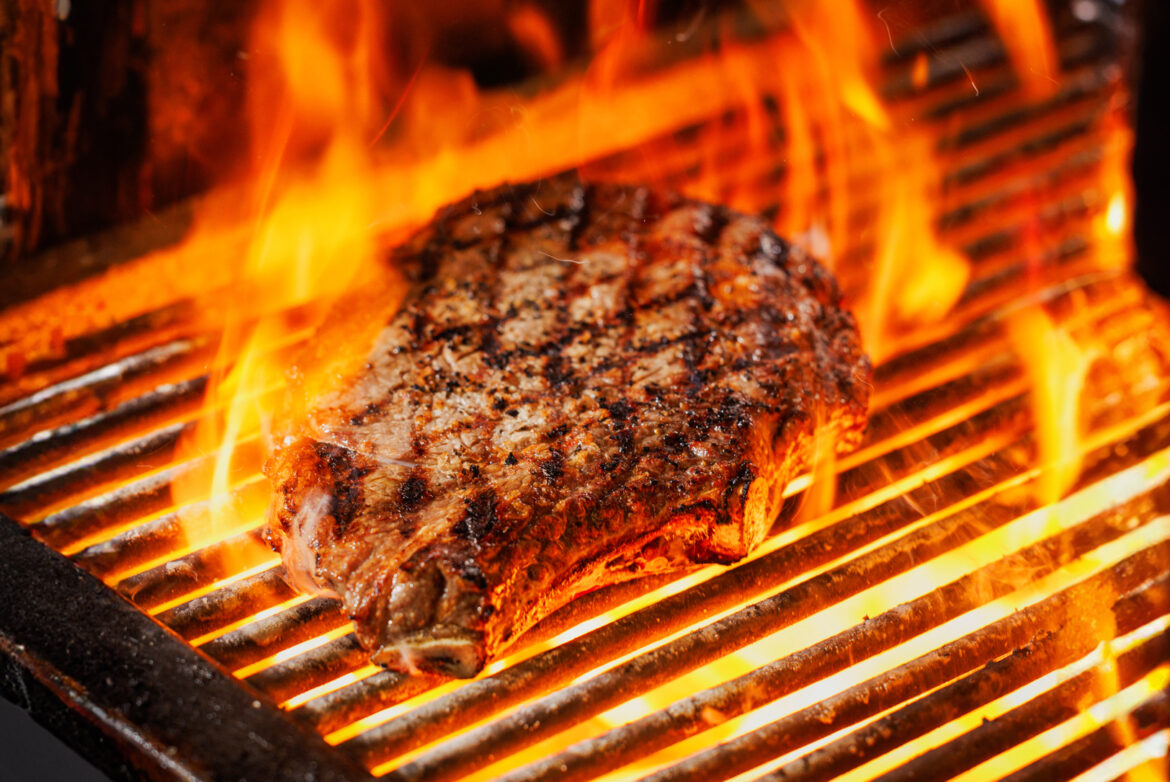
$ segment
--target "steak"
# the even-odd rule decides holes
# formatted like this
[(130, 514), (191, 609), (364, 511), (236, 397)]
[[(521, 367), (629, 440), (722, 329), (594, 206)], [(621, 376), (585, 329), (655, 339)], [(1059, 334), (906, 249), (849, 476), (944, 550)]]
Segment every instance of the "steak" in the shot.
[(787, 481), (809, 468), (819, 442), (840, 453), (857, 445), (864, 427), (871, 367), (832, 276), (803, 252), (778, 238), (763, 220), (650, 188), (584, 183), (572, 174), (529, 184), (507, 185), (445, 208), (390, 258), (408, 281), (403, 294), (360, 297), (337, 313), (337, 322), (374, 323), (372, 339), (361, 338), (359, 366), (302, 392), (301, 409), (280, 422), (281, 439), (265, 469), (275, 487), (269, 537), (300, 587), (340, 597), (374, 663), (398, 670), (470, 677), (521, 633), (575, 596), (608, 584), (705, 563), (731, 563), (759, 545), (779, 514)]

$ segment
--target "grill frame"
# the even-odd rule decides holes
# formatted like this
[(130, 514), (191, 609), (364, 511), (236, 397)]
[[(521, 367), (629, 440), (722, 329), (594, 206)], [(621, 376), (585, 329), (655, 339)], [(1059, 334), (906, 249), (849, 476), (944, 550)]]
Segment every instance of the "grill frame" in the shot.
[(320, 736), (275, 707), (268, 698), (234, 678), (90, 574), (29, 535), (27, 528), (0, 514), (0, 549), (5, 552), (6, 566), (0, 570), (0, 692), (71, 743), (108, 774), (119, 779), (185, 780), (200, 779), (314, 779), (320, 782), (367, 782), (374, 778), (343, 755), (332, 750)]

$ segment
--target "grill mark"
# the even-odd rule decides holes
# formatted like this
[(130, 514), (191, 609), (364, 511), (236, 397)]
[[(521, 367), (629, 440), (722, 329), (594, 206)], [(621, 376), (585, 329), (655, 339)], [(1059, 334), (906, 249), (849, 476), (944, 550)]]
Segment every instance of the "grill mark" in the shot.
[(477, 546), (481, 544), (483, 540), (495, 530), (499, 522), (497, 514), (497, 499), (494, 491), (488, 490), (464, 500), (465, 510), (464, 514), (452, 529), (455, 536), (463, 539)]
[(362, 505), (364, 483), (362, 479), (373, 470), (369, 465), (356, 464), (351, 451), (329, 443), (314, 440), (313, 447), (319, 460), (324, 463), (332, 479), (332, 487), (330, 492), (328, 513), (333, 519), (338, 535), (344, 535)]
[(786, 268), (790, 255), (790, 244), (769, 230), (763, 230), (757, 238), (759, 252), (755, 257), (761, 257), (779, 268)]
[[(705, 384), (705, 375), (699, 368), (706, 354), (710, 339), (691, 339), (683, 341), (683, 359), (686, 369), (688, 386), (687, 395), (693, 397), (697, 395), (702, 391)], [(707, 336), (711, 333), (701, 331), (701, 318), (697, 307), (688, 307), (688, 333), (695, 333)]]
[(500, 215), (504, 221), (505, 233), (513, 232), (519, 228), (523, 227), (522, 223), (517, 222), (518, 213), (523, 213), (523, 199), (531, 195), (532, 186), (528, 184), (508, 184), (506, 188), (506, 193), (500, 206)]
[(693, 222), (693, 229), (696, 235), (708, 245), (715, 245), (720, 237), (730, 218), (728, 211), (720, 206), (704, 203), (697, 206)]
[[(447, 325), (425, 340), (426, 310), (413, 312), (414, 349), (435, 366), (405, 375), (404, 386), (432, 387), (434, 395), (428, 402), (411, 391), (409, 436), (416, 455), (435, 454), (434, 467), (394, 473), (394, 495), (401, 506), (431, 502), (433, 496), (467, 497), (457, 522), (443, 521), (437, 534), (411, 543), (410, 549), (425, 545), (450, 564), (460, 551), (470, 565), (486, 568), (463, 580), (483, 591), (511, 572), (494, 563), (512, 558), (542, 567), (530, 589), (551, 589), (545, 570), (565, 571), (569, 546), (600, 545), (594, 531), (610, 546), (630, 528), (644, 529), (681, 510), (673, 490), (686, 490), (694, 481), (675, 472), (697, 462), (687, 447), (704, 443), (736, 470), (709, 473), (720, 488), (703, 509), (725, 524), (746, 498), (751, 481), (742, 458), (743, 429), (751, 425), (756, 412), (750, 387), (744, 393), (716, 385), (759, 362), (715, 353), (721, 359), (713, 370), (701, 369), (714, 348), (729, 349), (746, 314), (733, 307), (712, 321), (709, 267), (719, 257), (711, 248), (722, 239), (747, 268), (770, 257), (766, 239), (755, 249), (723, 235), (731, 213), (722, 210), (694, 213), (697, 240), (661, 233), (660, 220), (696, 208), (693, 202), (661, 200), (649, 190), (618, 192), (620, 200), (598, 200), (592, 189), (559, 190), (543, 204), (553, 215), (538, 213), (524, 200), (533, 197), (533, 188), (517, 187), (492, 200), (507, 207), (508, 219), (492, 220), (491, 236), (465, 242), (477, 255), (467, 264), (491, 315), (487, 323)], [(511, 307), (503, 313), (501, 272), (523, 269), (530, 254), (508, 252), (516, 241), (526, 242), (523, 231), (559, 219), (557, 229), (542, 229), (538, 240), (577, 251), (598, 236), (625, 241), (631, 252), (622, 272), (611, 274), (621, 312), (611, 324), (569, 323), (565, 292), (595, 284), (581, 282), (589, 267), (578, 264), (548, 265), (544, 282), (558, 290), (547, 296), (535, 281), (525, 281), (519, 298), (532, 302), (519, 310), (531, 316), (534, 307), (548, 318), (513, 350), (502, 350), (497, 331), (521, 314)], [(688, 287), (644, 302), (634, 302), (633, 295), (673, 252), (696, 255), (680, 271), (693, 276)], [(685, 311), (659, 323), (686, 333), (634, 345), (636, 313), (655, 310), (686, 299)], [(522, 409), (537, 416), (523, 437), (549, 455), (537, 461), (511, 437), (493, 436), (500, 422)], [(472, 378), (442, 362), (444, 342), (459, 353), (477, 340), (487, 374)], [(668, 351), (663, 357), (669, 377), (633, 396), (633, 363)], [(513, 480), (523, 459), (521, 481), (532, 472), (516, 501), (503, 505), (489, 487), (502, 476)], [(581, 367), (563, 359), (566, 346), (583, 337), (600, 337), (596, 350)], [(536, 387), (509, 387), (510, 377), (522, 364), (558, 393), (547, 396)], [(460, 432), (469, 429), (492, 455), (477, 465), (460, 444)], [(575, 392), (584, 384), (610, 415), (586, 407), (584, 415), (563, 401), (586, 398)], [(459, 413), (440, 429), (436, 410), (458, 408), (467, 403), (475, 412), (465, 426)], [(444, 218), (465, 231), (464, 217), (479, 206), (473, 199), (463, 210), (448, 210)], [(497, 634), (518, 621), (500, 602)], [(788, 398), (792, 392), (763, 375), (752, 379), (780, 389), (774, 396)], [(427, 302), (419, 285), (405, 306), (424, 308)], [(600, 457), (576, 461), (595, 441)], [(814, 341), (810, 348), (824, 352), (834, 347), (825, 340)], [(542, 544), (534, 555), (513, 544)], [(632, 498), (644, 509), (630, 519)], [(455, 460), (455, 469), (443, 469), (448, 452)], [(450, 240), (447, 222), (434, 232)], [(807, 283), (795, 274), (790, 284), (799, 289)], [(486, 601), (482, 606), (484, 620), (494, 611)], [(800, 370), (798, 381), (806, 383), (811, 370)], [(509, 227), (501, 237), (493, 234), (501, 223)], [(816, 318), (815, 312), (802, 310), (801, 319)], [(574, 494), (565, 496), (555, 486), (563, 485)], [(551, 512), (564, 499), (566, 511)], [(434, 251), (439, 239), (432, 237), (428, 246)], [(527, 541), (521, 536), (538, 523)], [(743, 332), (754, 344), (759, 335)], [(412, 513), (402, 526), (421, 517)], [(572, 200), (581, 193), (581, 209)], [(629, 227), (630, 217), (643, 223)]]
[[(566, 362), (559, 352), (577, 335), (578, 327), (570, 321), (567, 300), (563, 297), (555, 297), (545, 305), (556, 313), (555, 326), (556, 332), (554, 337), (541, 346), (541, 352), (545, 354), (544, 371), (545, 380), (551, 390), (569, 385), (568, 393), (576, 397), (578, 383), (571, 362)], [(560, 223), (566, 234), (566, 252), (575, 252), (579, 249), (577, 237), (584, 226), (589, 214), (588, 191), (584, 185), (577, 184), (570, 195), (568, 214)], [(562, 291), (571, 289), (576, 283), (576, 279), (581, 273), (581, 264), (558, 264), (558, 289)]]
[(380, 414), (384, 410), (388, 400), (381, 400), (368, 403), (361, 412), (352, 416), (348, 419), (348, 423), (353, 426), (359, 426), (363, 425), (370, 419)]
[[(600, 467), (606, 478), (603, 483), (607, 491), (622, 492), (637, 463), (636, 445), (633, 438), (633, 426), (635, 421), (630, 420), (635, 408), (629, 399), (621, 398), (614, 403), (623, 403), (631, 409), (631, 415), (618, 418), (611, 414), (606, 422), (618, 447), (618, 453)], [(657, 229), (662, 215), (655, 215), (642, 234), (632, 234), (629, 241), (630, 261), (622, 290), (623, 311), (631, 312), (631, 316), (622, 319), (621, 337), (614, 342), (621, 346), (621, 352), (628, 356), (633, 339), (634, 321), (632, 310), (633, 293), (636, 289), (644, 268), (645, 254), (641, 252), (643, 235), (650, 236)], [(621, 379), (619, 388), (629, 390), (632, 386), (633, 361), (623, 361), (618, 364)]]
[(539, 463), (539, 472), (548, 483), (555, 485), (564, 474), (565, 464), (565, 456), (563, 452), (558, 449), (554, 448), (550, 450), (550, 456)]
[[(731, 523), (733, 510), (741, 511), (747, 501), (751, 486), (757, 476), (757, 472), (750, 462), (745, 461), (740, 463), (735, 474), (728, 483), (723, 492), (721, 505), (717, 518), (717, 524), (726, 524)], [(732, 502), (737, 504), (737, 508), (733, 509)]]
[(399, 488), (398, 493), (399, 501), (401, 506), (404, 511), (412, 510), (417, 507), (421, 500), (425, 497), (427, 490), (426, 480), (417, 474), (412, 474)]
[[(518, 313), (513, 310), (505, 313), (502, 309), (503, 275), (496, 273), (489, 282), (486, 294), (488, 309), (494, 315), (481, 332), (481, 342), (485, 363), (497, 371), (505, 369), (510, 361), (510, 351), (501, 351), (498, 339), (499, 328), (508, 320), (515, 318)], [(500, 444), (496, 443), (493, 435), (500, 419), (485, 416), (473, 426), (479, 441), (498, 448)], [(512, 401), (503, 393), (503, 389), (492, 389), (493, 396), (492, 409), (501, 413), (509, 407)], [(502, 239), (501, 257), (507, 259), (506, 249), (510, 246), (511, 239), (507, 232)], [(478, 465), (472, 477), (477, 485), (483, 483)], [(506, 259), (503, 265), (507, 269)]]

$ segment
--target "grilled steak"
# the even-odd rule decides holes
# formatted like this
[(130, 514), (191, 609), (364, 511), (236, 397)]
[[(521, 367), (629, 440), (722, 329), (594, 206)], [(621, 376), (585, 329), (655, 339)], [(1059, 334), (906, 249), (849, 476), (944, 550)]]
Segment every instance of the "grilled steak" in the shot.
[(295, 579), (305, 587), (340, 596), (374, 662), (399, 670), (470, 676), (532, 624), (582, 592), (619, 581), (700, 563), (736, 561), (760, 542), (780, 510), (783, 487), (809, 463), (817, 434), (843, 451), (857, 444), (864, 425), (870, 370), (851, 315), (840, 308), (836, 283), (821, 266), (771, 233), (764, 221), (652, 189), (583, 183), (569, 176), (479, 193), (446, 209), (392, 257), (411, 282), (404, 297), (373, 311), (380, 329), (360, 368), (310, 396), (304, 414), (292, 416), (267, 470), (275, 488), (270, 535)]

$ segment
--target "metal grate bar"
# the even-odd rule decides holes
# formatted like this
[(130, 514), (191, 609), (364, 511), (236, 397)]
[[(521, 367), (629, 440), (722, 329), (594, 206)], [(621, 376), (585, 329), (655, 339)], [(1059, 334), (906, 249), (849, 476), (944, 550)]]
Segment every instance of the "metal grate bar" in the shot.
[(1117, 737), (1129, 734), (1137, 741), (1170, 726), (1170, 693), (1163, 691), (1150, 698), (1123, 718), (1101, 727), (1090, 734), (1004, 778), (1003, 782), (1043, 782), (1049, 780), (1071, 779), (1118, 753), (1127, 746)]
[(139, 396), (161, 383), (183, 380), (211, 356), (215, 342), (210, 336), (202, 335), (188, 339), (181, 339), (150, 348), (33, 394), (0, 408), (0, 447), (7, 447), (23, 439), (27, 431), (35, 427), (43, 429), (88, 417)]
[(72, 378), (103, 369), (123, 359), (182, 337), (198, 339), (192, 324), (197, 321), (199, 308), (193, 300), (184, 299), (90, 332), (64, 339), (59, 351), (50, 357), (29, 361), (18, 379), (0, 385), (0, 402), (8, 412), (10, 403)]
[(191, 423), (178, 423), (155, 430), (144, 436), (130, 440), (106, 451), (73, 462), (62, 468), (44, 473), (0, 494), (0, 504), (8, 514), (19, 519), (27, 519), (68, 499), (73, 499), (75, 504), (89, 497), (94, 487), (104, 488), (140, 478), (155, 465), (165, 465), (170, 462), (174, 448), (180, 439), (194, 428)]
[[(141, 480), (126, 484), (108, 493), (50, 515), (29, 527), (34, 535), (60, 549), (71, 550), (96, 535), (112, 532), (143, 521), (149, 517), (173, 507), (172, 486), (176, 481), (197, 480), (201, 475), (209, 477), (214, 467), (214, 457), (207, 456), (169, 468)], [(240, 444), (238, 459), (233, 462), (233, 476), (238, 482), (253, 475), (262, 459), (259, 441), (255, 439)], [(197, 503), (170, 515), (177, 525), (183, 513), (190, 514), (194, 520), (207, 513), (206, 503)], [(246, 499), (249, 483), (235, 490), (232, 501)]]
[(166, 424), (199, 408), (206, 390), (206, 378), (195, 379), (160, 386), (123, 404), (111, 411), (43, 433), (0, 452), (0, 486), (7, 487), (17, 482), (136, 434), (151, 426)]
[[(940, 587), (935, 591), (719, 687), (683, 699), (666, 711), (661, 711), (590, 740), (508, 777), (511, 781), (553, 778), (578, 780), (590, 779), (710, 728), (712, 713), (725, 720), (758, 708), (957, 617), (985, 603), (1007, 595), (1016, 590), (1015, 575), (1028, 571), (1035, 580), (1051, 573), (1095, 549), (1170, 510), (1170, 498), (1163, 485), (1158, 502), (1146, 495)], [(1087, 652), (1077, 652), (1069, 662)]]
[[(238, 581), (229, 588), (224, 588), (173, 607), (156, 615), (157, 619), (187, 640), (202, 636), (256, 613), (257, 607), (265, 609), (289, 600), (296, 594), (284, 579), (282, 567), (273, 567)], [(137, 601), (144, 596), (131, 586), (123, 588), (130, 590), (130, 596)], [(152, 598), (147, 598), (138, 604), (152, 607)]]
[[(1002, 675), (1011, 676), (1015, 666), (1025, 667), (1031, 652), (1027, 646), (1000, 662), (987, 665), (985, 674), (972, 676), (900, 710), (845, 740), (823, 748), (800, 762), (809, 770), (802, 773), (795, 762), (778, 772), (777, 779), (815, 779), (841, 772), (894, 747), (896, 741), (905, 742), (922, 734), (925, 728), (948, 721), (1020, 685), (1005, 686), (997, 678)], [(937, 779), (964, 771), (1082, 712), (1085, 701), (1099, 688), (1100, 671), (1090, 668), (993, 720), (987, 721), (954, 740), (930, 750), (878, 778), (882, 782), (904, 782)], [(1162, 633), (1119, 656), (1116, 662), (1118, 688), (1128, 687), (1170, 658), (1170, 638)], [(1163, 577), (1147, 588), (1127, 598), (1138, 616), (1164, 614), (1170, 610), (1170, 583)], [(1037, 671), (1043, 674), (1056, 667)], [(1137, 605), (1145, 599), (1149, 606)]]
[[(930, 694), (850, 735), (761, 778), (758, 782), (819, 781), (830, 780), (878, 755), (914, 740), (936, 726), (942, 725), (1021, 687), (1052, 671), (1075, 661), (1075, 651), (1087, 655), (1085, 639), (1072, 637), (1065, 627), (1015, 651), (1007, 657), (988, 664), (981, 670)], [(1018, 742), (1056, 715), (1073, 716), (1099, 686), (1100, 670), (1089, 670), (1040, 696), (1042, 708), (1031, 710), (1036, 723), (1026, 726), (1017, 721), (1012, 743)], [(1161, 635), (1122, 654), (1116, 662), (1118, 687), (1128, 687), (1170, 658), (1170, 640)], [(1141, 591), (1127, 598), (1127, 603), (1152, 597), (1159, 602), (1162, 616), (1170, 611), (1170, 595), (1164, 578), (1155, 589)], [(940, 779), (970, 767), (968, 759), (957, 759), (952, 756), (944, 767), (934, 769), (934, 776), (921, 778)]]
[[(727, 779), (863, 719), (893, 707), (1024, 646), (1041, 635), (1054, 633), (1067, 626), (1075, 630), (1069, 637), (1092, 639), (1089, 648), (1113, 637), (1113, 631), (1130, 612), (1125, 596), (1160, 573), (1166, 556), (1170, 555), (1170, 542), (1164, 542), (1132, 556), (1086, 580), (940, 648), (935, 651), (748, 734), (691, 757), (646, 779), (656, 782)], [(1115, 621), (1101, 623), (1089, 607), (1108, 607), (1106, 615)], [(1152, 615), (1139, 617), (1129, 631), (1158, 617)], [(1149, 602), (1138, 597), (1140, 606)]]
[(211, 640), (198, 648), (229, 670), (236, 670), (341, 626), (346, 620), (339, 614), (337, 601), (325, 598), (313, 598), (280, 613), (252, 623)]
[(173, 559), (119, 581), (117, 585), (118, 591), (143, 609), (150, 611), (168, 602), (233, 575), (238, 571), (247, 570), (266, 564), (272, 564), (276, 558), (266, 545), (263, 526), (257, 526), (244, 532), (196, 550), (187, 555)]

